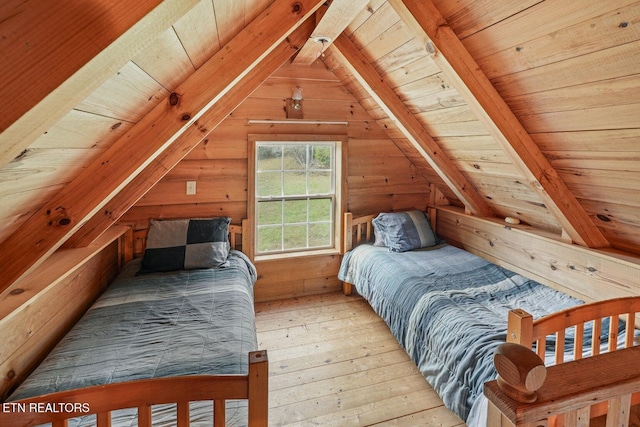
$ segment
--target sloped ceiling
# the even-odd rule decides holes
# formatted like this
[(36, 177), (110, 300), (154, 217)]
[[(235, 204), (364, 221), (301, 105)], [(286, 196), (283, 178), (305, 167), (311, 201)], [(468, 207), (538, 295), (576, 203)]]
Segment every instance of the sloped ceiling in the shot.
[[(127, 1), (64, 2), (53, 7), (44, 0), (27, 2), (7, 1), (0, 5), (1, 112), (0, 117), (0, 262), (5, 270), (1, 290), (62, 245), (85, 245), (112, 224), (282, 63), (291, 59), (301, 67), (317, 59), (329, 67), (428, 180), (436, 185), (450, 201), (477, 216), (515, 217), (532, 226), (592, 248), (612, 247), (640, 255), (640, 73), (640, 1), (560, 1), (410, 0), (332, 1), (205, 0)], [(309, 42), (310, 36), (328, 36), (327, 43)]]

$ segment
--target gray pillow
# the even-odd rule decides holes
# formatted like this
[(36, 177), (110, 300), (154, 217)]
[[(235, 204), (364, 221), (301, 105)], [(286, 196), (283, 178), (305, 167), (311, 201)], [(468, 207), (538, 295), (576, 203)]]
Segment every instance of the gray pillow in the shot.
[(372, 221), (374, 228), (382, 237), (386, 246), (393, 252), (403, 252), (416, 249), (433, 246), (437, 243), (437, 239), (432, 229), (429, 221), (426, 215), (420, 210), (413, 210), (411, 211), (392, 213), (381, 213)]

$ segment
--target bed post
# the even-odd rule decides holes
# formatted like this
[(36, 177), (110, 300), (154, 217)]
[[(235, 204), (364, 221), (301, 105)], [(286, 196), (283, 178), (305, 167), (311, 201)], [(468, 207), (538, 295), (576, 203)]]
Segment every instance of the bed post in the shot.
[(249, 400), (248, 407), (248, 415), (249, 427), (268, 427), (268, 359), (266, 351), (255, 351), (249, 353), (248, 393)]
[[(352, 249), (353, 244), (352, 225), (353, 214), (350, 212), (345, 212), (343, 220), (343, 233), (342, 254), (343, 254)], [(346, 282), (342, 282), (343, 292), (344, 295), (348, 296), (352, 294), (352, 285)]]
[(533, 316), (522, 309), (514, 309), (509, 312), (508, 317), (507, 342), (520, 344), (530, 349), (533, 341)]

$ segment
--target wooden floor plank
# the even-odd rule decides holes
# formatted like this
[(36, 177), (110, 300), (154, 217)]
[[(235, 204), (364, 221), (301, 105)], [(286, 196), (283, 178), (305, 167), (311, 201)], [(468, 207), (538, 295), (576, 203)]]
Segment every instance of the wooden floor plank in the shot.
[(259, 348), (268, 349), (270, 365), (270, 425), (285, 426), (289, 425), (356, 426), (423, 426), (462, 427), (464, 423), (444, 407), (441, 400), (424, 379), (406, 353), (391, 334), (388, 327), (372, 310), (366, 301), (359, 297), (346, 297), (340, 293), (336, 293), (257, 303), (256, 308)]

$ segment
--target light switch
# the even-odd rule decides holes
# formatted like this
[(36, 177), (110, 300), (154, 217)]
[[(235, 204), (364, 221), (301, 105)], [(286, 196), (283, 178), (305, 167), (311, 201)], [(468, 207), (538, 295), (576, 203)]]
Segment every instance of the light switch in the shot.
[(189, 195), (195, 195), (196, 193), (196, 181), (187, 181), (186, 184), (186, 194)]

